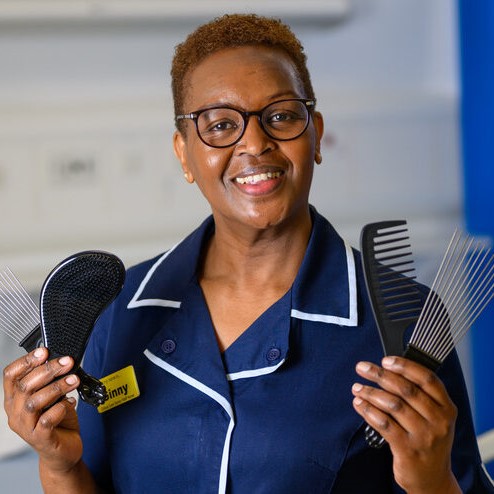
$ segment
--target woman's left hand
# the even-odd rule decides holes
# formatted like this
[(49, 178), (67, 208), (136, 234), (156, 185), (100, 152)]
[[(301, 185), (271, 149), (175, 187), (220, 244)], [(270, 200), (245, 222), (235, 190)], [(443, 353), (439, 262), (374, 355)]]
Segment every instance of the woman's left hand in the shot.
[(353, 405), (358, 414), (387, 441), (393, 455), (393, 471), (396, 482), (409, 493), (462, 493), (451, 470), (451, 454), (457, 410), (440, 379), (430, 370), (410, 360), (398, 357), (385, 357), (382, 361), (382, 367), (368, 362), (359, 362), (356, 367), (357, 373), (362, 377), (378, 385), (377, 387), (356, 383), (352, 388), (354, 398)]

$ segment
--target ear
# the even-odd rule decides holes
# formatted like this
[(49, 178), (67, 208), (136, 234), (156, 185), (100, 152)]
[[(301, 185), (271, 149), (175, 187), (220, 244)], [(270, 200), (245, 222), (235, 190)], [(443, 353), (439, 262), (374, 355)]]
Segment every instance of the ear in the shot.
[(185, 138), (181, 132), (175, 130), (173, 137), (173, 145), (174, 153), (177, 158), (180, 162), (183, 170), (185, 179), (190, 183), (194, 183), (194, 178), (188, 166), (187, 161), (187, 155)]
[(324, 130), (324, 123), (322, 115), (320, 112), (314, 112), (312, 118), (313, 123), (315, 132), (315, 141), (314, 158), (314, 162), (318, 165), (322, 163), (321, 142)]
[(314, 111), (313, 118), (314, 126), (316, 133), (316, 154), (321, 155), (321, 142), (324, 132), (324, 122), (323, 117), (321, 113), (316, 111), (315, 113)]

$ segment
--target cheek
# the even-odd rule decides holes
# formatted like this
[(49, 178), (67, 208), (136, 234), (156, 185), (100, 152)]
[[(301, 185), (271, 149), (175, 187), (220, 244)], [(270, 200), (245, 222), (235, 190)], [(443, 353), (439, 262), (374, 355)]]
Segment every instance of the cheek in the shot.
[(228, 157), (225, 156), (225, 153), (215, 152), (215, 150), (205, 149), (201, 142), (192, 151), (193, 158), (190, 162), (190, 166), (197, 184), (203, 191), (209, 188), (215, 187), (219, 181), (221, 181), (228, 163)]
[(205, 177), (208, 182), (220, 180), (223, 175), (225, 168), (225, 160), (221, 159), (221, 157), (211, 153), (207, 153), (209, 154), (203, 156), (203, 159), (199, 162), (197, 167), (199, 172), (201, 176)]
[(313, 178), (314, 166), (314, 156), (315, 146), (312, 141), (308, 141), (294, 149), (289, 157), (292, 163), (293, 167), (292, 171), (293, 175), (293, 184), (296, 189), (298, 194), (305, 196), (309, 194)]
[(308, 141), (297, 143), (291, 150), (287, 150), (287, 154), (294, 166), (294, 172), (298, 175), (311, 175), (314, 163), (315, 147), (313, 140), (306, 140)]

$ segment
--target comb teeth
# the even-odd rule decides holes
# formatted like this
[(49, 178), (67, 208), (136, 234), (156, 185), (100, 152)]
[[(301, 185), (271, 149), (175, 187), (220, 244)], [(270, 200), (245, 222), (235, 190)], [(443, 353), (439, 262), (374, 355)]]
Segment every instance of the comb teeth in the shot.
[(413, 320), (419, 316), (422, 304), (416, 284), (410, 240), (405, 220), (384, 222), (375, 225), (373, 233), (371, 255), (372, 262), (371, 269), (373, 273), (373, 282), (378, 285), (380, 294), (379, 301), (387, 317), (392, 320)]
[(5, 270), (0, 271), (0, 330), (16, 341), (18, 343), (31, 333), (39, 324), (39, 314), (38, 309), (33, 301), (23, 286), (10, 269), (6, 268)]
[[(415, 279), (413, 261), (409, 236), (405, 220), (397, 220), (368, 224), (362, 229), (361, 240), (362, 262), (367, 290), (385, 354), (390, 355), (403, 355), (404, 349), (404, 335), (409, 326), (418, 320), (422, 309), (422, 301)], [(378, 448), (385, 443), (384, 439), (368, 425), (365, 432), (366, 441), (373, 447)]]

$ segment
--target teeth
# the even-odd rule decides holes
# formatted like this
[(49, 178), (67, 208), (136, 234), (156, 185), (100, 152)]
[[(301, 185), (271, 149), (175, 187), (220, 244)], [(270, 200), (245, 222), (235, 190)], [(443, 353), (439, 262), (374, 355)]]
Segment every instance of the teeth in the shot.
[(268, 172), (254, 175), (250, 175), (245, 177), (239, 177), (235, 179), (237, 183), (242, 184), (254, 184), (271, 179), (278, 178), (283, 174), (280, 172)]

